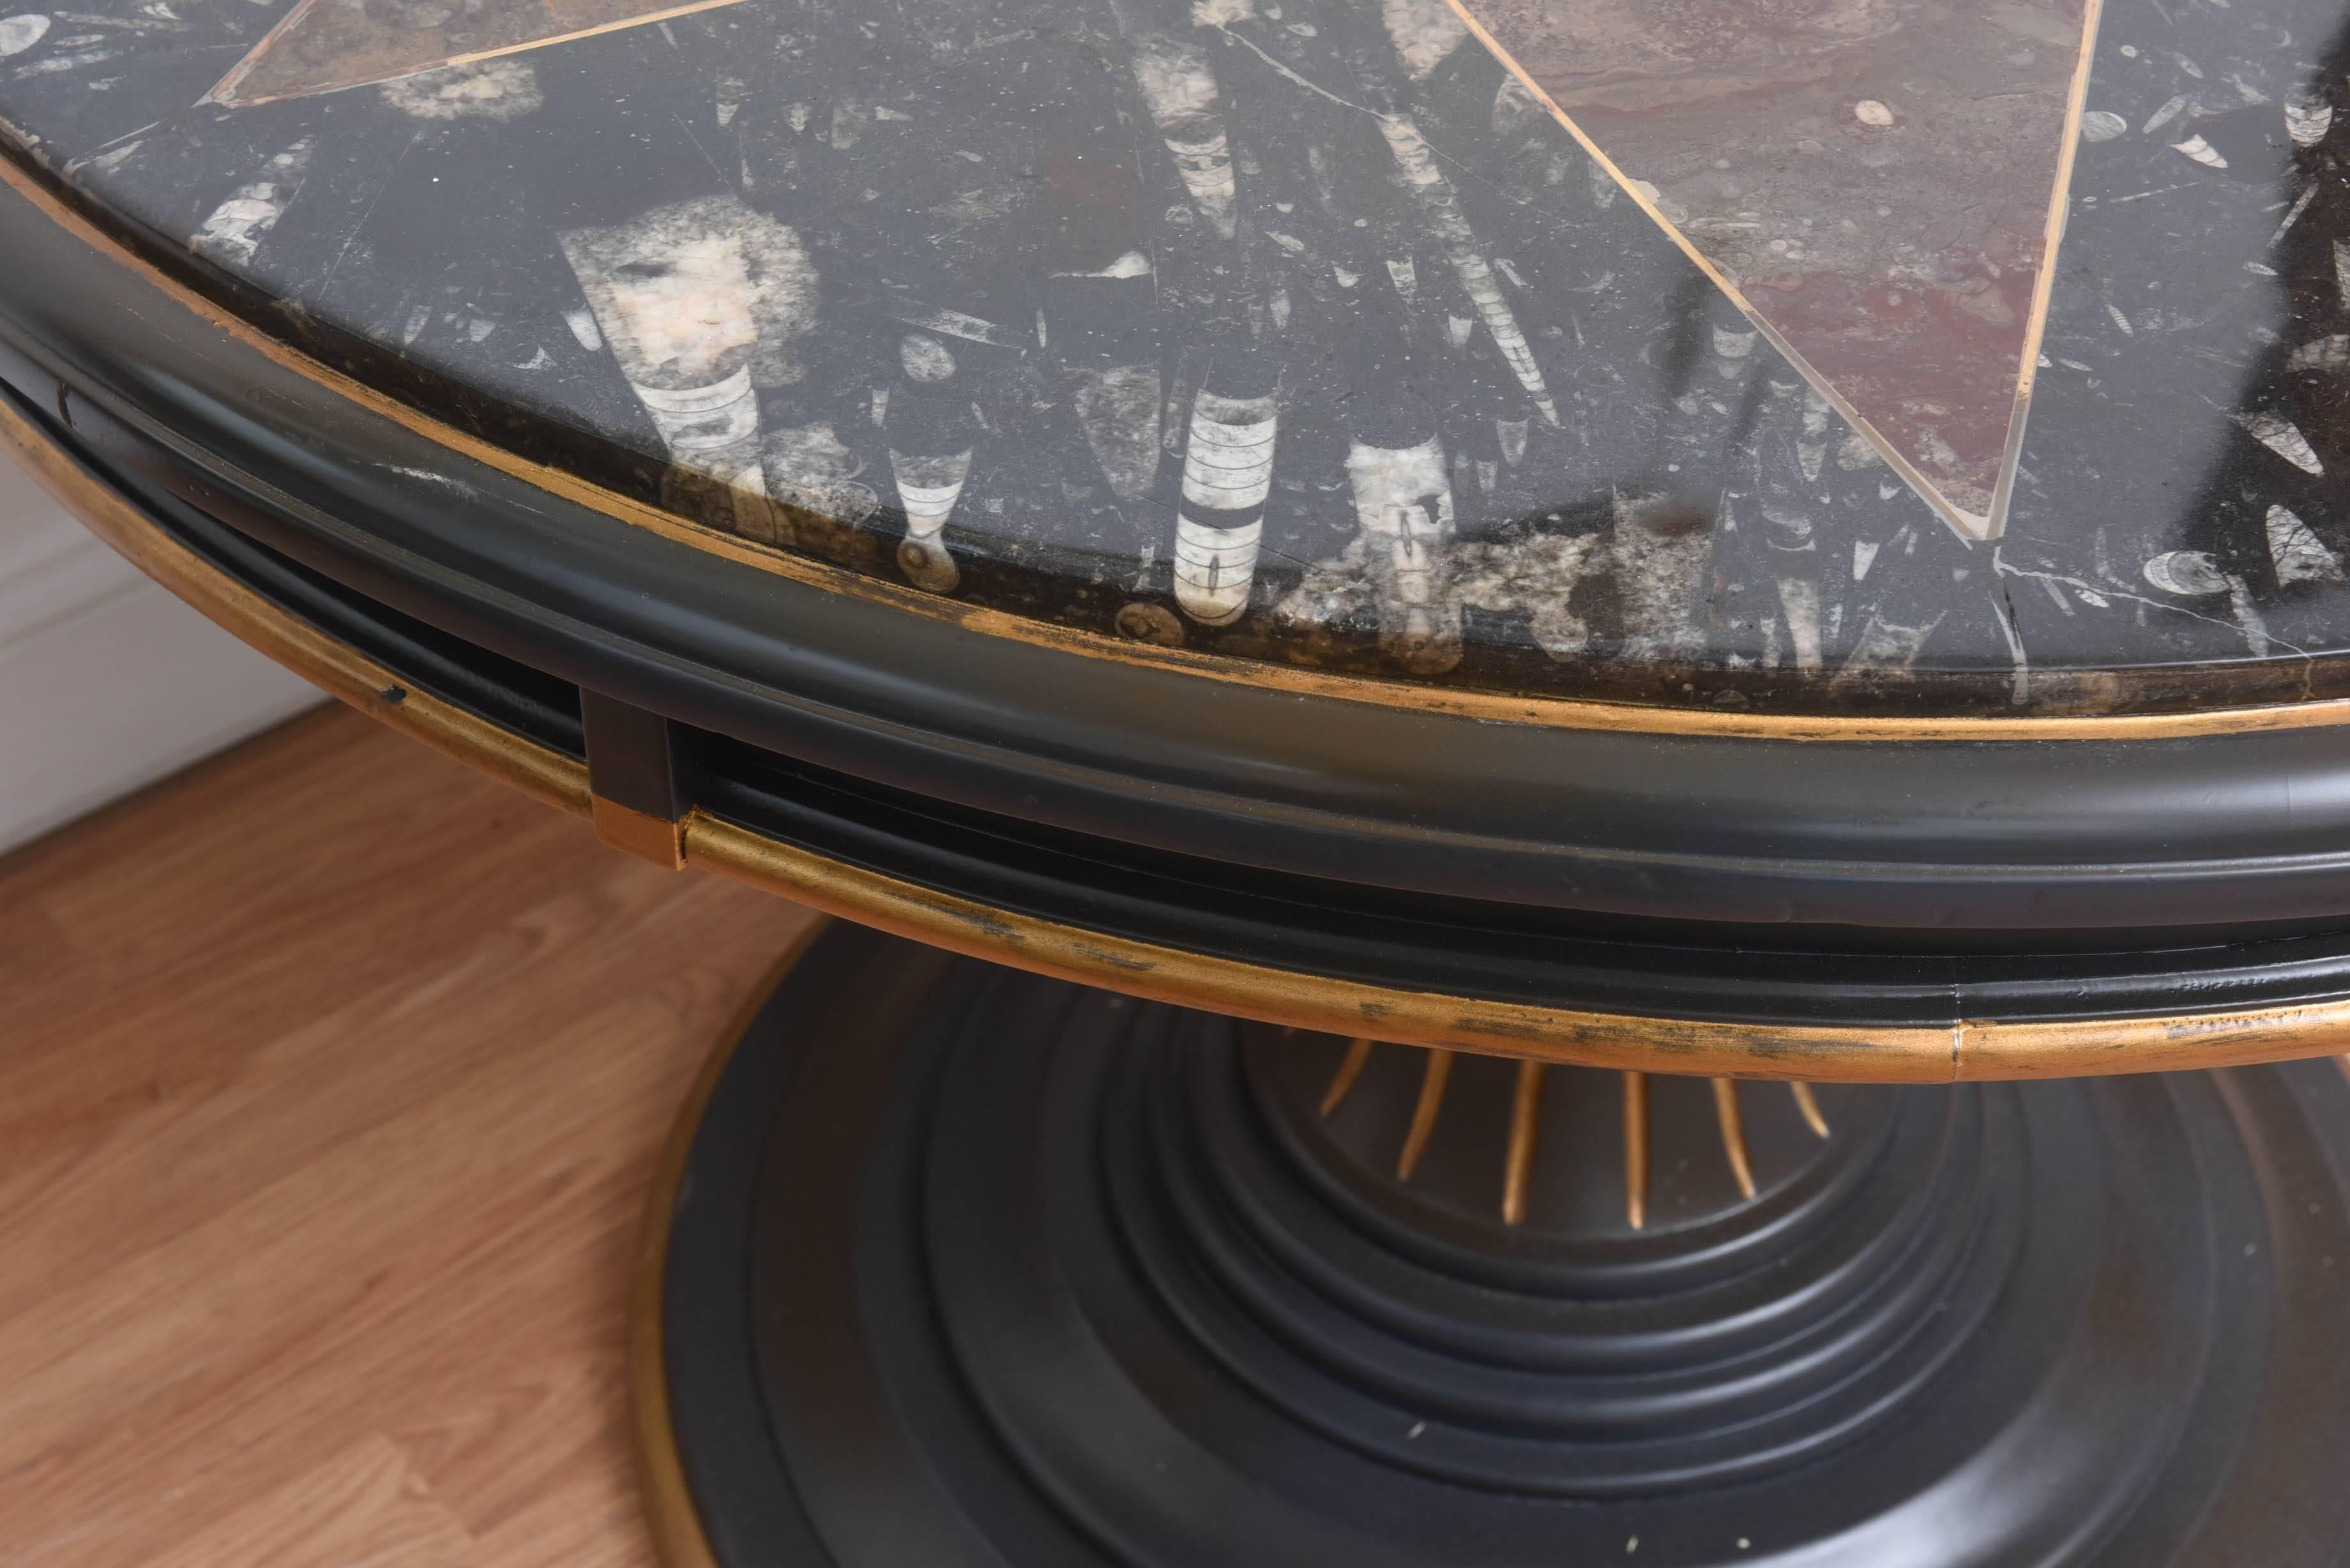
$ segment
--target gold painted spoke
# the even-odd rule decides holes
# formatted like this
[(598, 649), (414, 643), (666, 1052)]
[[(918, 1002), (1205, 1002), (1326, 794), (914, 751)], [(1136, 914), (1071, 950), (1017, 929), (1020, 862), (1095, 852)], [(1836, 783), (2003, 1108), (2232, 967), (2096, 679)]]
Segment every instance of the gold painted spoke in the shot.
[(1542, 1088), (1544, 1068), (1541, 1063), (1529, 1059), (1519, 1062), (1513, 1100), (1502, 1212), (1506, 1224), (1515, 1226), (1523, 1222), (1529, 1179), (1536, 1147)]
[[(1525, 1221), (1540, 1136), (1546, 1063), (1523, 1058), (1516, 1066), (1500, 1210), (1505, 1224), (1515, 1228)], [(1648, 1075), (1640, 1071), (1621, 1071), (1625, 1214), (1628, 1228), (1637, 1231), (1646, 1228), (1653, 1172), (1652, 1124)], [(1412, 1180), (1441, 1115), (1457, 1053), (1443, 1048), (1425, 1048), (1423, 1076), (1395, 1170), (1399, 1180)], [(1742, 1199), (1752, 1202), (1758, 1195), (1737, 1080), (1719, 1076), (1710, 1079), (1725, 1158)], [(1335, 1071), (1320, 1105), (1321, 1115), (1329, 1116), (1347, 1099), (1361, 1075), (1376, 1042), (1356, 1037)], [(1801, 1117), (1817, 1139), (1827, 1140), (1833, 1134), (1812, 1085), (1796, 1081), (1787, 1085)], [(2350, 1053), (2336, 1059), (2345, 1075), (2350, 1075)]]
[(1345, 1056), (1332, 1077), (1320, 1106), (1320, 1114), (1326, 1117), (1333, 1114), (1350, 1093), (1367, 1063), (1374, 1043), (1367, 1038), (1356, 1038), (1350, 1044)]
[(1733, 1176), (1743, 1197), (1751, 1200), (1758, 1194), (1747, 1147), (1735, 1080), (1717, 1077), (1712, 1080), (1717, 1114), (1725, 1151)]
[(1397, 1168), (1398, 1179), (1409, 1181), (1432, 1134), (1444, 1098), (1455, 1054), (1449, 1050), (1430, 1048), (1419, 1096)]
[(1818, 1104), (1813, 1086), (1807, 1083), (1794, 1080), (1789, 1085), (1797, 1106), (1805, 1123), (1818, 1138), (1825, 1140), (1831, 1137), (1830, 1128)]
[(1623, 1112), (1627, 1218), (1631, 1230), (1644, 1229), (1647, 1207), (1649, 1169), (1648, 1134), (1648, 1098), (1645, 1074), (1635, 1070), (1622, 1073), (1624, 1100)]

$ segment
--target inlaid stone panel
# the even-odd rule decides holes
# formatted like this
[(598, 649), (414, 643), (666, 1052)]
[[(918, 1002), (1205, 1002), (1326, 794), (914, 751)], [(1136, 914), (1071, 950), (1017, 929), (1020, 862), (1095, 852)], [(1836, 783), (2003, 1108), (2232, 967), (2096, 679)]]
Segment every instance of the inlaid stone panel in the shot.
[[(278, 25), (210, 91), (210, 100), (227, 105), (246, 105), (375, 83), (730, 4), (735, 0), (299, 0)], [(492, 111), (521, 112), (519, 101), (504, 103), (512, 73), (474, 75), (454, 94), (444, 92), (446, 118), (458, 118), (460, 98)]]
[(1814, 376), (1970, 535), (1995, 534), (2004, 504), (2003, 476), (2035, 358), (2046, 265), (2061, 221), (2074, 111), (2097, 0), (1462, 0), (1465, 7), (1663, 222), (1717, 271)]

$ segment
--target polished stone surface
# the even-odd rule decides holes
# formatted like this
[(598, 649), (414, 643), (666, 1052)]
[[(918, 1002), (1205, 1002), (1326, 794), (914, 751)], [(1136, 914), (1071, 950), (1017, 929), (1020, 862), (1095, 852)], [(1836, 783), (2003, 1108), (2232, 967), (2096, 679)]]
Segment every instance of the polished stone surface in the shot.
[(1730, 5), (1657, 5), (1636, 0), (1480, 0), (1474, 10), (1542, 90), (1786, 346), (1894, 462), (1907, 464), (1956, 526), (1975, 536), (1997, 532), (2004, 462), (2019, 424), (2018, 395), (2041, 337), (2040, 275), (2069, 170), (2076, 79), (2095, 16), (2072, 5), (2000, 0), (1744, 0)]
[(644, 0), (298, 0), (263, 42), (210, 92), (210, 102), (239, 106), (369, 84), (707, 8), (731, 0), (690, 0), (650, 6)]
[[(2350, 691), (2344, 465), (2350, 462), (2350, 205), (2344, 189), (2345, 20), (2337, 0), (2241, 0), (2229, 9), (2109, 0), (2094, 15), (2029, 0), (1817, 0), (1622, 8), (1603, 0), (1468, 0), (1496, 47), (1435, 0), (916, 0), (892, 6), (754, 0), (678, 14), (597, 0), (96, 0), (0, 19), (0, 140), (265, 324), (288, 308), (396, 395), (707, 526), (895, 583), (1139, 642), (1440, 685), (1756, 709), (2094, 712)], [(2005, 504), (1994, 500), (2020, 366), (2033, 372)], [(2076, 123), (2067, 51), (2094, 41)], [(2059, 185), (2070, 191), (2054, 260), (2043, 225)]]

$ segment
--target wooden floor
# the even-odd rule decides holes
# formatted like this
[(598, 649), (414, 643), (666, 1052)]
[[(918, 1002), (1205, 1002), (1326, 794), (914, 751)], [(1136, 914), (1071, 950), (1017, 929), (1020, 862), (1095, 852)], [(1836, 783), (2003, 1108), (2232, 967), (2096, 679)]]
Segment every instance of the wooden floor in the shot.
[(809, 916), (794, 907), (701, 874), (663, 872), (600, 847), (584, 827), (339, 709), (307, 718), (0, 862), (0, 1563), (120, 1568), (538, 1568), (650, 1564), (626, 1440), (621, 1344), (632, 1245), (652, 1161), (680, 1100), (731, 1013)]

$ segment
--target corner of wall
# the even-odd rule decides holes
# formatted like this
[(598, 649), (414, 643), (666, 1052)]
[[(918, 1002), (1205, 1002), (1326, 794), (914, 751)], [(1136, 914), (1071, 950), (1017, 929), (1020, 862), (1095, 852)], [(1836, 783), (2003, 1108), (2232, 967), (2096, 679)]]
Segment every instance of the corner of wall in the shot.
[(0, 458), (0, 852), (36, 836), (323, 700), (317, 690), (249, 649), (156, 586), (71, 520), (30, 478)]

